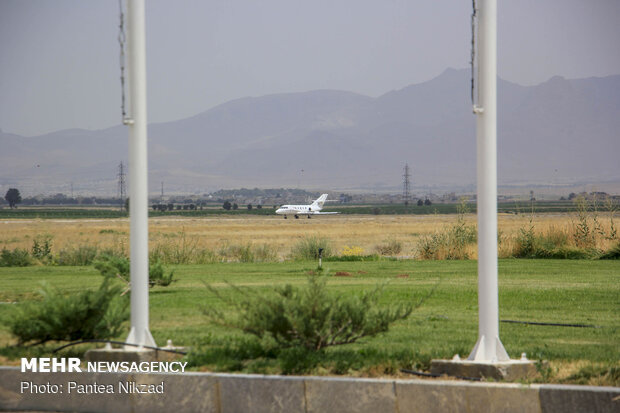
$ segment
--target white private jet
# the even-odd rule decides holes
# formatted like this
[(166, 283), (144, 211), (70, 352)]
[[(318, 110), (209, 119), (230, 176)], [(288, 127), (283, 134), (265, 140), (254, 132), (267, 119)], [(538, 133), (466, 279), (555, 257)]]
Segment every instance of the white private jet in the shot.
[(297, 220), (300, 215), (307, 215), (308, 218), (311, 218), (311, 215), (318, 215), (337, 214), (340, 212), (321, 212), (321, 208), (322, 209), (328, 195), (329, 194), (323, 194), (310, 205), (283, 205), (278, 209), (276, 210), (276, 214), (283, 215), (286, 220), (288, 215), (294, 215)]

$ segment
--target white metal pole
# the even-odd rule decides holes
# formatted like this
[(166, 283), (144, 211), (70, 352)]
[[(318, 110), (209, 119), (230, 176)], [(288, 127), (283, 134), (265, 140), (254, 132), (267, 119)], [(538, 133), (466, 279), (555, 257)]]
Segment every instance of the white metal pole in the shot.
[(129, 127), (129, 159), (130, 209), (131, 305), (131, 329), (126, 342), (134, 344), (156, 346), (149, 329), (149, 300), (148, 291), (149, 287), (148, 234), (147, 129), (146, 86), (145, 29), (145, 9), (144, 0), (128, 0), (127, 10), (128, 22), (128, 65), (130, 114), (131, 118), (125, 122)]
[(499, 338), (498, 289), (497, 240), (497, 153), (496, 147), (497, 121), (497, 0), (481, 0), (478, 12), (478, 80), (479, 106), (475, 107), (477, 135), (477, 205), (478, 227), (478, 293), (479, 315), (479, 333), (478, 342), (469, 356), (468, 360), (492, 362), (510, 360)]

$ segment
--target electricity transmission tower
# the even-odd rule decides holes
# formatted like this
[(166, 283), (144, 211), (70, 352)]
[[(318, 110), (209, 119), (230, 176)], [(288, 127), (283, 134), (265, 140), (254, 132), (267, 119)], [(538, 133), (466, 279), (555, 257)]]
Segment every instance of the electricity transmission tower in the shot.
[(125, 168), (123, 162), (121, 161), (118, 168), (117, 180), (117, 194), (120, 200), (120, 210), (123, 210), (125, 206), (126, 190), (126, 177)]
[(403, 200), (405, 205), (409, 205), (410, 195), (410, 175), (408, 163), (406, 163), (404, 168), (403, 181)]

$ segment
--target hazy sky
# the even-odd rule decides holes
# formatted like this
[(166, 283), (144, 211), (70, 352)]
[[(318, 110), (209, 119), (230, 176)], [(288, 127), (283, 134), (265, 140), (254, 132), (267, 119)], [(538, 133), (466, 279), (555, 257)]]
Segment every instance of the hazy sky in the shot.
[[(161, 122), (188, 117), (235, 98), (316, 89), (340, 89), (375, 96), (435, 77), (448, 67), (463, 68), (469, 66), (471, 1), (467, 0), (174, 0), (147, 0), (147, 53), (149, 122)], [(118, 42), (119, 6), (117, 0), (0, 0), (0, 127), (3, 131), (30, 136), (68, 128), (99, 129), (120, 124), (119, 46)], [(555, 75), (576, 78), (620, 74), (620, 0), (498, 0), (499, 22), (499, 75), (507, 80), (526, 85), (540, 83)]]

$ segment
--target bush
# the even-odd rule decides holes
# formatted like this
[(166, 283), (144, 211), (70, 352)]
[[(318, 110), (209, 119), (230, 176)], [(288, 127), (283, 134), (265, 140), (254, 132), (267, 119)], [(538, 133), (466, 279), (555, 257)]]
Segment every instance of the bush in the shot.
[(111, 285), (110, 280), (106, 276), (97, 290), (87, 290), (66, 296), (58, 290), (48, 287), (44, 287), (40, 294), (43, 300), (27, 302), (18, 306), (15, 314), (8, 321), (9, 328), (12, 334), (17, 337), (19, 345), (30, 344), (42, 344), (49, 341), (72, 341), (90, 339), (108, 339), (118, 336), (124, 329), (123, 324), (129, 317), (128, 300), (118, 297), (121, 287)]
[(436, 233), (426, 236), (421, 237), (418, 242), (417, 251), (420, 258), (424, 259), (439, 260), (446, 259), (450, 260), (469, 259), (469, 254), (466, 247), (476, 242), (474, 237), (468, 234), (471, 230), (465, 229), (462, 233), (457, 225), (446, 233)]
[(318, 259), (319, 249), (323, 248), (322, 257), (326, 258), (332, 255), (331, 243), (328, 239), (320, 237), (310, 236), (302, 239), (293, 246), (291, 253), (292, 259), (305, 260), (314, 260)]
[(0, 254), (0, 267), (23, 267), (32, 265), (33, 261), (27, 250), (18, 248), (10, 250), (3, 248)]
[(174, 271), (170, 271), (167, 275), (165, 272), (164, 268), (161, 263), (158, 261), (151, 265), (150, 264), (149, 273), (149, 284), (151, 285), (166, 286), (170, 285), (173, 281)]
[(103, 254), (93, 263), (95, 268), (100, 271), (102, 276), (114, 278), (119, 278), (127, 283), (130, 281), (130, 262), (128, 258), (121, 256)]
[(530, 218), (530, 223), (527, 229), (521, 228), (515, 241), (516, 245), (513, 255), (518, 258), (555, 259), (590, 259), (597, 258), (601, 253), (593, 248), (581, 248), (570, 245), (570, 235), (566, 232), (552, 227), (545, 234), (535, 234), (533, 225)]
[(375, 247), (375, 249), (379, 255), (390, 256), (399, 255), (402, 251), (402, 243), (394, 239), (389, 239), (380, 244)]
[(55, 260), (57, 265), (66, 266), (84, 266), (91, 265), (95, 259), (98, 253), (98, 248), (95, 246), (84, 245), (76, 248), (64, 249), (60, 250)]
[[(108, 255), (102, 255), (94, 264), (95, 268), (100, 271), (101, 274), (107, 278), (118, 278), (126, 283), (126, 288), (123, 294), (125, 294), (130, 288), (130, 261), (127, 257)], [(149, 285), (168, 286), (173, 282), (174, 270), (167, 274), (166, 275), (163, 265), (158, 261), (149, 264)]]
[(600, 256), (600, 259), (620, 259), (620, 242), (619, 242), (614, 246), (612, 247), (606, 252)]
[(150, 261), (160, 261), (164, 264), (189, 264), (201, 258), (201, 253), (205, 252), (198, 249), (198, 237), (188, 237), (184, 229), (179, 234), (178, 238), (169, 239), (164, 242), (157, 244), (150, 253)]
[(462, 199), (460, 204), (457, 207), (457, 221), (444, 232), (440, 233), (439, 232), (420, 238), (417, 248), (420, 258), (425, 259), (470, 259), (467, 247), (477, 242), (477, 228), (473, 225), (467, 225), (465, 219), (465, 215), (470, 211), (465, 199)]
[(376, 305), (383, 289), (378, 287), (359, 296), (336, 295), (327, 291), (325, 277), (317, 276), (309, 276), (307, 286), (298, 288), (288, 285), (276, 287), (272, 293), (261, 294), (231, 286), (242, 295), (241, 299), (226, 298), (215, 288), (209, 287), (210, 291), (223, 301), (237, 309), (238, 316), (234, 318), (227, 317), (213, 306), (202, 310), (216, 323), (240, 329), (244, 332), (275, 343), (278, 348), (303, 348), (309, 351), (318, 351), (326, 347), (352, 343), (363, 337), (372, 336), (388, 331), (389, 325), (395, 321), (408, 317), (414, 308), (410, 303), (393, 307), (380, 308)]
[(444, 257), (440, 255), (440, 250), (445, 246), (446, 242), (446, 236), (441, 233), (435, 233), (430, 235), (424, 236), (419, 239), (417, 246), (418, 254), (421, 259), (433, 260), (434, 259), (441, 259)]
[(33, 257), (43, 263), (47, 263), (51, 262), (52, 258), (52, 250), (51, 252), (52, 245), (51, 240), (51, 236), (37, 236), (33, 241), (33, 245), (31, 251)]

